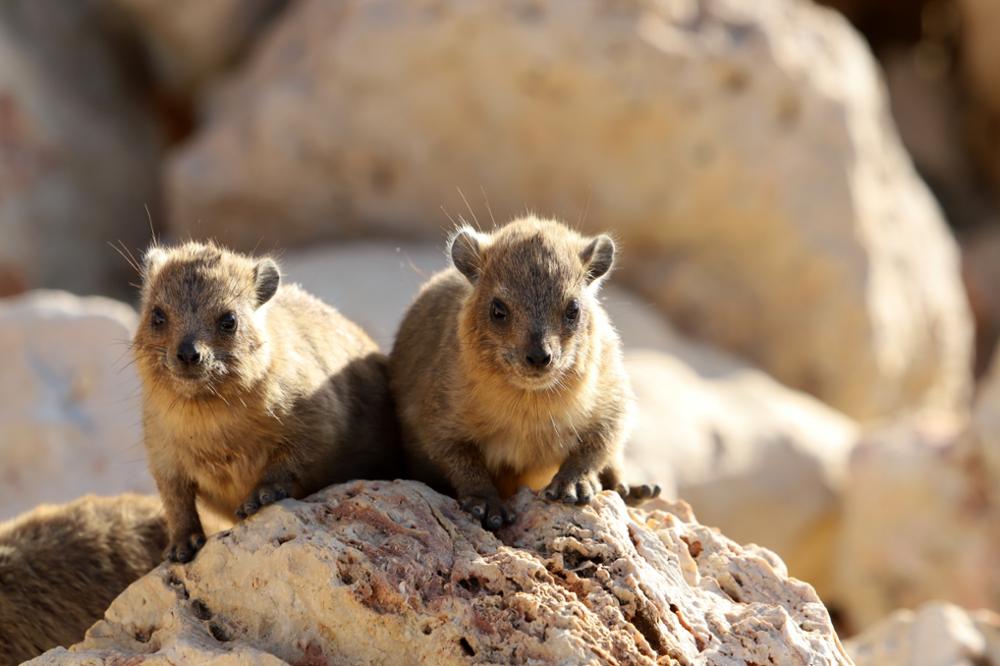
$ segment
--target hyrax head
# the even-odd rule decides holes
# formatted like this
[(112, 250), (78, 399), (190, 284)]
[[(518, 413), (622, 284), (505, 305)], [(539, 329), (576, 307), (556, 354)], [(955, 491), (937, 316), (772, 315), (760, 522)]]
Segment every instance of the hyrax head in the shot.
[(232, 388), (248, 388), (267, 369), (267, 352), (261, 326), (260, 309), (276, 294), (281, 276), (276, 263), (270, 258), (256, 259), (224, 250), (214, 245), (191, 242), (174, 248), (152, 247), (144, 256), (141, 313), (133, 346), (139, 370), (148, 385), (190, 398), (221, 396)]
[(595, 293), (613, 265), (615, 249), (613, 241), (606, 234), (587, 239), (558, 222), (530, 217), (513, 221), (492, 234), (482, 234), (468, 227), (460, 228), (452, 237), (449, 250), (453, 265), (473, 284), (473, 290), (463, 307), (461, 322), (463, 344), (472, 344), (477, 361), (522, 389), (541, 390), (557, 386), (564, 374), (576, 368), (583, 348), (592, 343), (594, 311), (600, 307)]

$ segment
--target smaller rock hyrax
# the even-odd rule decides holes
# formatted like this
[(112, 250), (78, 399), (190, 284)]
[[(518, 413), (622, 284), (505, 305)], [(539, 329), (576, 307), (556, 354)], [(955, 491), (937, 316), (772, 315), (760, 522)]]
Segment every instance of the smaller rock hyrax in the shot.
[(151, 496), (126, 494), (114, 497), (85, 496), (65, 505), (44, 505), (0, 525), (0, 666), (21, 663), (59, 645), (68, 646), (83, 639), (88, 628), (101, 618), (110, 603), (131, 583), (155, 567), (161, 560), (167, 541), (166, 527), (159, 499)]
[(608, 235), (585, 238), (558, 222), (528, 218), (516, 220), (488, 235), (463, 226), (451, 238), (449, 250), (453, 265), (430, 279), (407, 312), (390, 355), (390, 374), (412, 475), (436, 487), (454, 491), (463, 507), (492, 531), (515, 518), (501, 501), (523, 485), (544, 491), (547, 498), (583, 504), (602, 489), (616, 489), (631, 501), (640, 501), (659, 493), (648, 485), (629, 489), (622, 481), (618, 462), (627, 434), (633, 399), (622, 361), (619, 339), (597, 297), (598, 288), (612, 266), (616, 246)]
[(141, 314), (132, 345), (142, 383), (144, 439), (151, 469), (162, 497), (170, 532), (167, 559), (188, 562), (205, 540), (195, 502), (224, 517), (244, 518), (264, 506), (289, 496), (300, 498), (333, 483), (360, 478), (384, 478), (394, 472), (398, 434), (388, 383), (386, 360), (373, 341), (356, 325), (296, 285), (281, 285), (279, 270), (273, 259), (244, 256), (209, 244), (191, 242), (171, 249), (154, 247), (144, 257)]

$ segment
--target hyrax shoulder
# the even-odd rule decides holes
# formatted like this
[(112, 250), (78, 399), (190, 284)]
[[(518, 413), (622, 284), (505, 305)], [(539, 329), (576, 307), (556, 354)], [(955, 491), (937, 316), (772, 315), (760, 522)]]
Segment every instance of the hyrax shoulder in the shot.
[(227, 517), (244, 517), (285, 496), (301, 497), (335, 482), (356, 478), (379, 478), (391, 473), (397, 436), (385, 358), (361, 328), (295, 285), (283, 285), (275, 261), (232, 253), (211, 244), (190, 243), (173, 248), (152, 248), (145, 257), (140, 324), (132, 344), (143, 386), (144, 440), (171, 527), (171, 558), (189, 560), (205, 538), (194, 505), (195, 496), (210, 510)]
[(545, 489), (548, 497), (584, 503), (604, 486), (627, 491), (618, 475), (618, 457), (627, 434), (633, 400), (622, 363), (619, 339), (597, 298), (598, 287), (613, 265), (615, 246), (608, 236), (585, 238), (560, 223), (531, 217), (515, 221), (488, 235), (463, 227), (451, 238), (450, 253), (454, 266), (430, 279), (406, 314), (390, 357), (390, 372), (409, 460), (415, 473), (431, 483), (449, 488), (492, 530), (512, 518), (499, 499), (521, 485)]
[(115, 497), (84, 497), (64, 505), (43, 505), (26, 514), (0, 525), (0, 663), (21, 663), (57, 645), (68, 646), (82, 639), (87, 629), (102, 616), (108, 605), (131, 583), (155, 567), (167, 542), (166, 527), (159, 499), (154, 497), (127, 494)]

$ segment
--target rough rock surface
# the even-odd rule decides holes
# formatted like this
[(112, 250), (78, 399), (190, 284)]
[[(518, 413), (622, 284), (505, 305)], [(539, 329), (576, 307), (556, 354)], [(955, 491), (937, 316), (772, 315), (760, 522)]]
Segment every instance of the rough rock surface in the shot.
[(33, 664), (79, 664), (140, 659), (146, 664), (189, 663), (398, 663), (402, 654), (409, 663), (564, 663), (849, 664), (825, 610), (809, 585), (786, 577), (784, 566), (771, 552), (751, 546), (744, 548), (695, 521), (684, 504), (666, 512), (629, 512), (615, 494), (603, 493), (587, 508), (545, 503), (524, 491), (515, 498), (521, 518), (497, 537), (482, 530), (450, 500), (414, 482), (358, 482), (332, 487), (304, 501), (286, 501), (211, 539), (191, 565), (157, 568), (122, 594), (79, 645), (46, 653)]
[[(827, 596), (847, 460), (858, 430), (850, 420), (808, 396), (786, 388), (744, 362), (712, 348), (685, 339), (642, 297), (615, 285), (614, 276), (601, 298), (624, 342), (628, 370), (639, 401), (637, 428), (627, 450), (627, 470), (629, 479), (661, 484), (667, 497), (683, 497), (706, 524), (716, 526), (736, 541), (757, 543), (777, 552), (795, 576), (812, 583), (823, 597)], [(298, 281), (362, 325), (387, 350), (400, 319), (422, 282), (446, 264), (440, 244), (365, 242), (289, 253), (281, 262), (289, 280)]]
[(898, 611), (874, 627), (844, 644), (857, 666), (981, 666), (1000, 663), (1000, 616), (991, 611), (967, 611), (950, 604), (937, 602), (926, 604), (915, 611), (907, 610)]
[(243, 248), (306, 243), (372, 231), (440, 237), (450, 215), (468, 214), (466, 197), (480, 222), (508, 219), (527, 208), (567, 219), (587, 230), (613, 228), (630, 254), (621, 274), (667, 312), (683, 330), (744, 354), (784, 383), (806, 390), (853, 416), (868, 417), (923, 403), (952, 408), (967, 396), (971, 329), (959, 279), (956, 247), (929, 192), (916, 175), (891, 125), (876, 68), (860, 37), (835, 12), (793, 0), (725, 0), (604, 2), (600, 0), (462, 2), (458, 0), (352, 0), (335, 4), (306, 0), (289, 9), (223, 96), (202, 133), (171, 159), (167, 180), (171, 224), (179, 234), (212, 235)]
[(0, 241), (0, 290), (13, 292), (2, 283), (65, 288), (81, 293), (106, 292), (124, 294), (133, 271), (107, 244), (119, 240), (134, 248), (150, 237), (145, 205), (155, 214), (159, 206), (159, 133), (136, 92), (98, 0), (82, 0), (66, 3), (56, 0), (13, 0), (0, 3)]
[(0, 520), (21, 513), (41, 503), (67, 501), (89, 492), (112, 494), (125, 491), (151, 492), (154, 486), (148, 474), (141, 439), (138, 378), (130, 366), (128, 344), (137, 317), (129, 306), (103, 298), (79, 298), (66, 293), (42, 291), (0, 301), (0, 349), (7, 351), (0, 376)]
[(906, 419), (871, 433), (854, 450), (847, 475), (840, 545), (835, 557), (835, 597), (826, 599), (844, 610), (849, 628), (866, 628), (898, 608), (914, 608), (922, 603), (937, 599), (953, 602), (966, 608), (999, 607), (1000, 595), (1000, 507), (996, 495), (997, 482), (992, 477), (979, 435), (968, 424), (949, 418), (925, 416)]

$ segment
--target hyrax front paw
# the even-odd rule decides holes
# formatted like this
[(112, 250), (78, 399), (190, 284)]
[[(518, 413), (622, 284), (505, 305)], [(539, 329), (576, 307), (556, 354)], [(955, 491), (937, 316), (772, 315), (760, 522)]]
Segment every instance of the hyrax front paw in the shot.
[(545, 497), (550, 500), (576, 504), (586, 504), (603, 488), (595, 475), (590, 473), (576, 474), (565, 474), (559, 473), (543, 491)]
[(516, 516), (514, 512), (506, 508), (499, 497), (489, 497), (473, 495), (461, 499), (461, 507), (475, 518), (481, 522), (483, 528), (494, 532), (498, 530), (504, 525), (508, 525), (514, 522)]
[(172, 562), (185, 563), (190, 562), (205, 543), (206, 539), (204, 533), (200, 531), (195, 531), (172, 539), (164, 554), (166, 560)]
[(630, 486), (622, 483), (615, 488), (625, 502), (628, 506), (638, 506), (649, 500), (654, 499), (660, 495), (661, 489), (658, 484), (643, 484)]
[(239, 519), (244, 519), (256, 513), (263, 507), (291, 496), (288, 490), (284, 485), (278, 484), (265, 484), (254, 490), (250, 495), (237, 509), (235, 513)]

